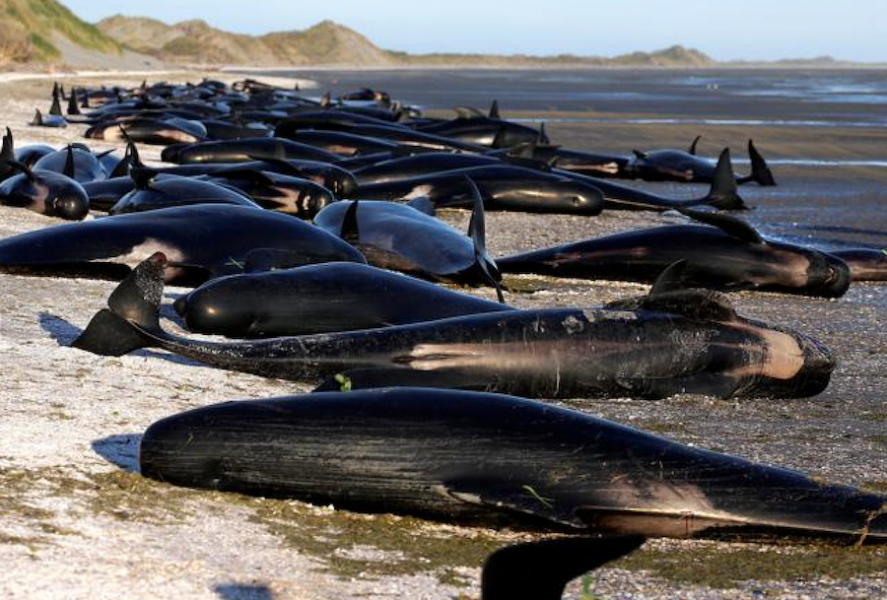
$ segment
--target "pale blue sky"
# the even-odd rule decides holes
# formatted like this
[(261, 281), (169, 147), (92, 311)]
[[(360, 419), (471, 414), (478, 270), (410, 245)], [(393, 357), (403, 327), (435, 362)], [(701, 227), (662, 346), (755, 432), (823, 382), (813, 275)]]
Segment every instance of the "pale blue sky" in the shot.
[(847, 60), (887, 61), (887, 41), (884, 34), (887, 21), (887, 3), (882, 0), (841, 0), (833, 3), (814, 0), (689, 0), (665, 2), (658, 0), (513, 0), (509, 2), (485, 2), (481, 0), (315, 0), (311, 1), (257, 0), (248, 3), (217, 0), (61, 0), (83, 18), (91, 22), (116, 13), (154, 17), (169, 22), (199, 18), (226, 30), (252, 34), (291, 29), (301, 29), (328, 18), (356, 29), (382, 48), (415, 52), (458, 52), (611, 55), (637, 50), (655, 50), (677, 43), (700, 49), (718, 59), (767, 59), (828, 55)]

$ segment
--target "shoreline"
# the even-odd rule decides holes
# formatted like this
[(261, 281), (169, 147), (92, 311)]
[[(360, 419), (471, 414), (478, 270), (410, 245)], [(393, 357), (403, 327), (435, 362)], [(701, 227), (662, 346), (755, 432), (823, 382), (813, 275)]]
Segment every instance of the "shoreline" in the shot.
[(570, 64), (560, 65), (506, 65), (453, 63), (445, 65), (435, 64), (393, 65), (325, 65), (258, 66), (218, 65), (212, 66), (222, 72), (236, 71), (249, 72), (314, 71), (415, 71), (438, 70), (517, 71), (538, 71), (542, 70), (559, 71), (645, 71), (666, 72), (670, 71), (683, 72), (696, 71), (700, 72), (723, 71), (809, 71), (813, 72), (824, 71), (887, 71), (887, 62), (868, 65), (826, 66), (760, 65), (756, 64), (744, 65), (676, 66), (617, 66)]
[[(0, 73), (0, 84), (23, 82), (45, 81), (79, 79), (96, 79), (111, 80), (115, 78), (126, 80), (137, 78), (148, 78), (174, 75), (184, 77), (183, 82), (196, 77), (218, 77), (229, 83), (236, 79), (231, 72), (211, 69), (183, 68), (167, 68), (156, 70), (94, 70), (56, 71), (48, 70), (44, 72), (36, 71), (28, 71)], [(269, 83), (273, 85), (289, 86), (298, 85), (299, 89), (312, 89), (317, 87), (317, 83), (313, 80), (301, 78), (284, 76), (269, 76)]]

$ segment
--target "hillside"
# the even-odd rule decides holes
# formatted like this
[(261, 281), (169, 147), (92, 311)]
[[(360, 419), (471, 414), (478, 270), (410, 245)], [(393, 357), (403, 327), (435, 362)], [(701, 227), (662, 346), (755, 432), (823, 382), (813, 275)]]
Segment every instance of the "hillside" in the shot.
[(151, 55), (166, 61), (182, 64), (217, 64), (263, 66), (330, 64), (368, 66), (434, 65), (441, 66), (479, 65), (496, 66), (645, 66), (694, 67), (715, 65), (715, 61), (698, 51), (677, 46), (653, 53), (638, 52), (614, 58), (590, 57), (567, 55), (547, 57), (444, 53), (436, 54), (411, 54), (381, 49), (357, 32), (331, 21), (324, 21), (304, 31), (275, 32), (260, 36), (251, 36), (231, 33), (211, 27), (205, 21), (190, 21), (169, 25), (153, 19), (117, 15), (100, 21), (97, 28), (128, 48)]
[(93, 51), (103, 54), (121, 55), (122, 49), (119, 43), (99, 30), (96, 26), (82, 21), (67, 8), (54, 0), (0, 0), (0, 66), (12, 62), (47, 62), (61, 60), (63, 53), (58, 46), (70, 43), (84, 50)]
[(95, 25), (84, 22), (56, 0), (0, 0), (0, 66), (16, 63), (36, 63), (73, 66), (133, 69), (159, 66), (164, 63), (177, 65), (283, 67), (318, 65), (354, 66), (523, 67), (561, 68), (565, 67), (682, 68), (726, 67), (778, 67), (782, 68), (849, 67), (858, 65), (833, 60), (827, 57), (770, 62), (718, 62), (700, 51), (677, 45), (655, 52), (636, 52), (613, 57), (565, 55), (549, 56), (469, 54), (455, 53), (412, 54), (381, 49), (355, 30), (327, 20), (303, 31), (280, 31), (257, 36), (234, 33), (215, 28), (202, 20), (190, 20), (171, 25), (152, 18), (117, 15), (104, 19)]
[(127, 17), (119, 15), (100, 20), (97, 27), (107, 35), (114, 38), (126, 47), (166, 61), (181, 64), (235, 64), (261, 66), (273, 66), (319, 64), (383, 65), (391, 63), (390, 54), (374, 45), (355, 31), (328, 21), (322, 22), (304, 31), (275, 32), (260, 36), (250, 36), (223, 31), (212, 27), (202, 20), (195, 20), (169, 25), (157, 20), (141, 17)]

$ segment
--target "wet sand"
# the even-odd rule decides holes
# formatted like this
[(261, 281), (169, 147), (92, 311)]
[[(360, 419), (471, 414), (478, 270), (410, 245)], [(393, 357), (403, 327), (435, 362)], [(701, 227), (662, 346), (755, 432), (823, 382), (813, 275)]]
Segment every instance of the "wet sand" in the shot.
[[(490, 549), (526, 537), (510, 532), (445, 526), (394, 517), (359, 515), (301, 504), (185, 490), (143, 480), (135, 473), (138, 436), (152, 421), (172, 413), (225, 400), (264, 397), (306, 391), (309, 386), (214, 370), (158, 352), (144, 351), (117, 359), (98, 357), (65, 347), (107, 299), (114, 283), (0, 275), (0, 338), (5, 370), (0, 399), (0, 557), (7, 573), (0, 580), (0, 596), (15, 598), (179, 597), (208, 599), (477, 598), (480, 561)], [(624, 399), (571, 401), (567, 405), (689, 443), (811, 473), (819, 478), (887, 492), (887, 408), (884, 404), (887, 285), (855, 283), (845, 297), (834, 301), (745, 292), (731, 296), (741, 314), (800, 329), (824, 341), (841, 361), (826, 393), (812, 399), (724, 401), (689, 395), (656, 402)], [(607, 599), (875, 598), (887, 593), (887, 554), (884, 550), (652, 540), (638, 554), (592, 574), (588, 582), (595, 597)], [(726, 143), (739, 155), (749, 134), (768, 158), (886, 159), (887, 128), (640, 124), (624, 122), (627, 118), (712, 116), (680, 105), (669, 110), (618, 112), (603, 106), (550, 111), (510, 109), (503, 103), (504, 116), (551, 119), (550, 137), (568, 147), (616, 151), (686, 145), (697, 133), (705, 135), (700, 151), (713, 155)], [(779, 188), (742, 187), (742, 194), (755, 209), (746, 216), (765, 232), (827, 247), (851, 244), (887, 247), (887, 169), (872, 167), (785, 167), (774, 168)], [(496, 255), (681, 219), (677, 216), (611, 212), (595, 218), (494, 213), (488, 214), (488, 247)], [(646, 291), (641, 285), (510, 277), (507, 300), (520, 307), (589, 306)], [(59, 131), (24, 127), (36, 106), (48, 105), (49, 82), (0, 83), (3, 113), (19, 144), (80, 141), (81, 126)], [(0, 207), (0, 235), (5, 236), (58, 223), (30, 212)], [(850, 103), (829, 107), (838, 120), (874, 120), (879, 112)], [(640, 183), (641, 187), (682, 198), (703, 195), (705, 187)], [(752, 101), (716, 113), (761, 118), (765, 110)], [(468, 213), (448, 210), (443, 217), (458, 227), (467, 227)], [(562, 117), (610, 119), (609, 123), (554, 123)], [(806, 102), (796, 101), (796, 113), (816, 117)], [(791, 108), (781, 105), (771, 118), (789, 116)], [(572, 598), (583, 595), (578, 583), (571, 587)], [(144, 150), (148, 159), (159, 156), (157, 148)], [(169, 301), (182, 290), (168, 289)]]

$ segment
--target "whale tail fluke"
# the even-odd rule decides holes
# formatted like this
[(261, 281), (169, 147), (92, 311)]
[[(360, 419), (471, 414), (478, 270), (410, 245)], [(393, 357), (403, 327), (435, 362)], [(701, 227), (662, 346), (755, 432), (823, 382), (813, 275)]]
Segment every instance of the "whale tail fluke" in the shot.
[(630, 553), (640, 547), (646, 539), (640, 536), (605, 536), (601, 537), (570, 537), (549, 539), (508, 546), (491, 554), (485, 562), (481, 577), (482, 600), (512, 600), (516, 598), (531, 598), (535, 600), (560, 600), (568, 583), (583, 574)]
[(145, 337), (141, 335), (129, 322), (107, 309), (101, 309), (92, 319), (85, 330), (81, 334), (70, 346), (103, 356), (121, 356), (150, 345)]
[(150, 333), (161, 333), (159, 318), (159, 308), (162, 297), (164, 284), (164, 273), (167, 262), (165, 254), (158, 252), (139, 264), (118, 286), (112, 293), (108, 301), (108, 308), (103, 309), (96, 314), (81, 335), (72, 343), (72, 347), (107, 356), (119, 356), (152, 345)]
[(729, 149), (725, 148), (720, 154), (715, 173), (709, 193), (704, 200), (704, 204), (722, 210), (743, 210), (748, 208), (738, 193), (738, 188), (733, 169)]
[(748, 152), (751, 163), (751, 174), (743, 180), (752, 180), (763, 186), (777, 186), (776, 181), (764, 158), (756, 148), (752, 139), (748, 140)]

